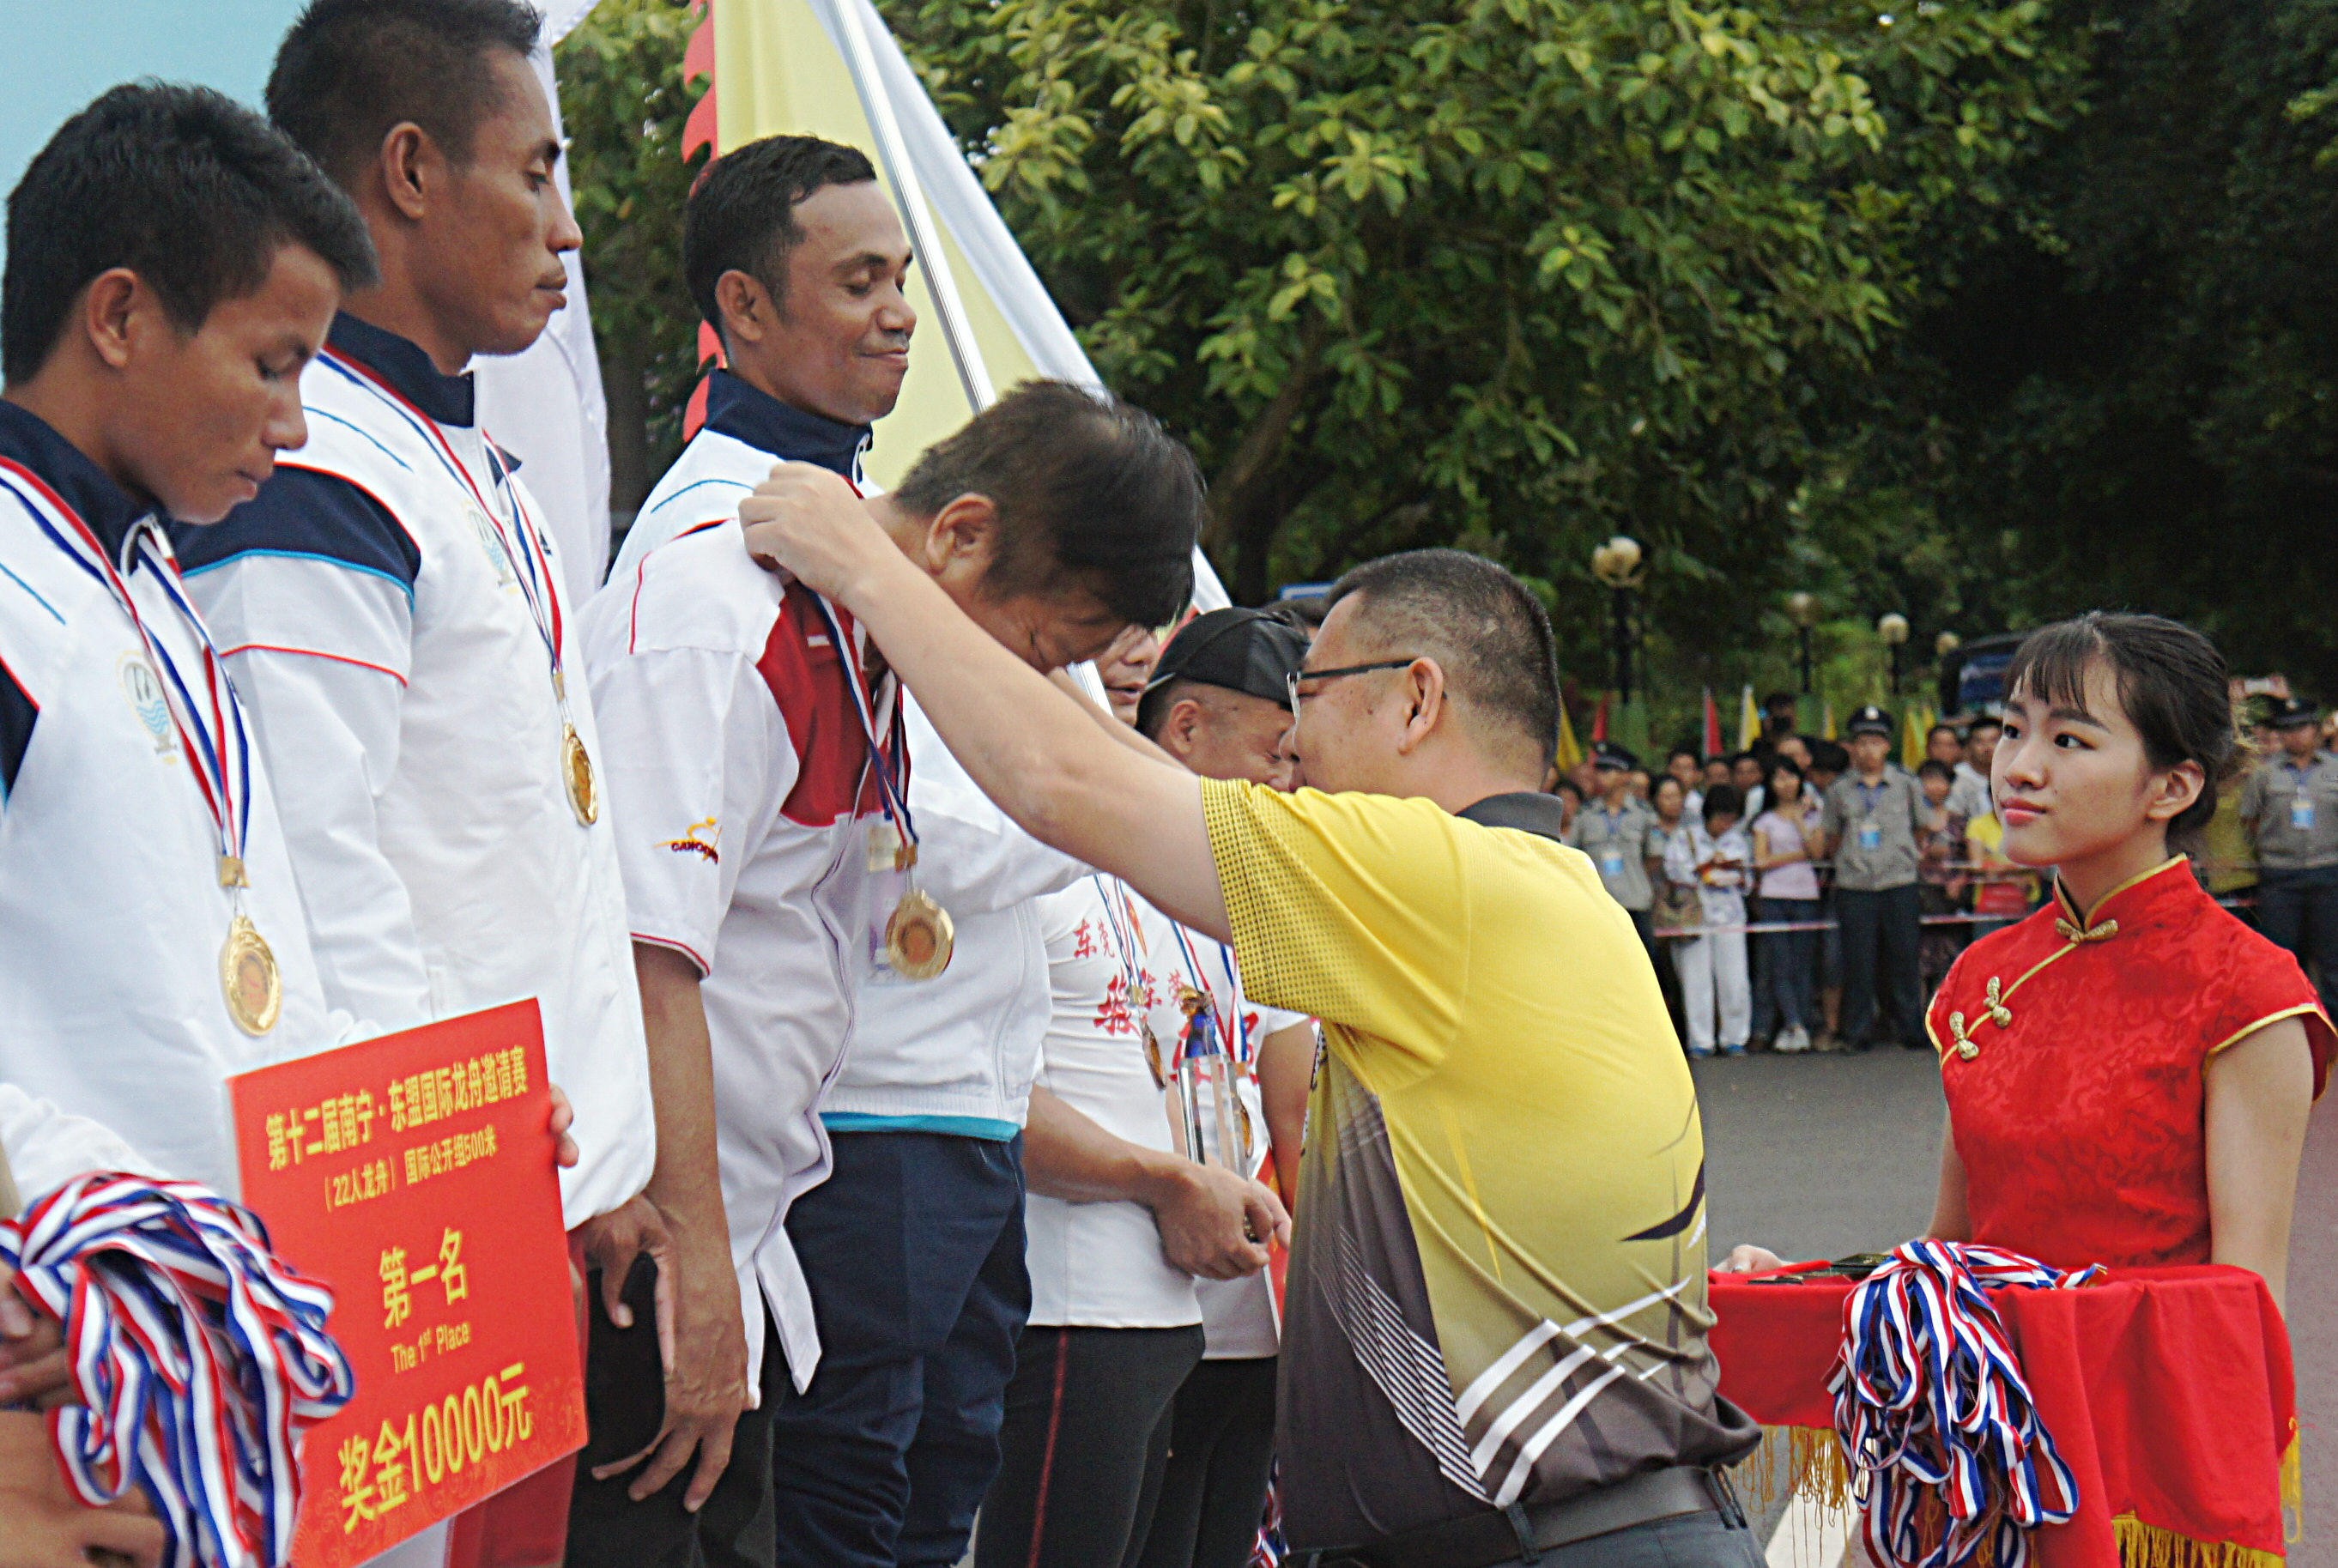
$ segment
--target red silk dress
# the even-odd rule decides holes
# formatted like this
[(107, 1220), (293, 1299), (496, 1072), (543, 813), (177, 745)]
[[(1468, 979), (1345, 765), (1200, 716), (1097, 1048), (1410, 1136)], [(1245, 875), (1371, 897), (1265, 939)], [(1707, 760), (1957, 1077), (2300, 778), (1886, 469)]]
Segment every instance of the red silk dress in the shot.
[(2010, 1249), (2063, 1269), (2099, 1262), (2133, 1267), (2207, 1263), (2211, 1248), (2205, 1114), (2205, 1064), (2216, 1053), (2264, 1025), (2292, 1016), (2304, 1018), (2314, 1061), (2314, 1095), (2323, 1090), (2338, 1037), (2294, 958), (2217, 906), (2180, 857), (2111, 892), (2084, 921), (2061, 887), (2041, 911), (1973, 943), (1953, 966), (1929, 1009), (1926, 1027), (1940, 1057), (1953, 1136), (1965, 1170), (1973, 1241)]

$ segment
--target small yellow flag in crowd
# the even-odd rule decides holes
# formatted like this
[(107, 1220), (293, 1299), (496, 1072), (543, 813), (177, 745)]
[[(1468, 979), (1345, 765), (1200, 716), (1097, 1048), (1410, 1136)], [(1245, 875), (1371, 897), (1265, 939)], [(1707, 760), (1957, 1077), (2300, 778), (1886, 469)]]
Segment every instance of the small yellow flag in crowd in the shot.
[(1760, 717), (1751, 684), (1743, 687), (1741, 711), (1741, 721), (1737, 749), (1742, 752), (1752, 749), (1760, 733)]
[(1569, 771), (1579, 766), (1584, 759), (1584, 752), (1576, 736), (1564, 701), (1559, 704), (1558, 727), (1556, 762), (1561, 772)]

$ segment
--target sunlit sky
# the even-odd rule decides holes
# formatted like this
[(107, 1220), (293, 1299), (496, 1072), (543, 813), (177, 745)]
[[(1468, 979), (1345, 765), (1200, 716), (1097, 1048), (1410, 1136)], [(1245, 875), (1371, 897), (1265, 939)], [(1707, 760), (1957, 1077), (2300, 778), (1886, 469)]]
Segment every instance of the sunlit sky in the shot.
[(113, 83), (145, 76), (203, 83), (257, 105), (274, 47), (299, 8), (299, 0), (0, 0), (0, 36), (7, 39), (7, 59), (0, 90), (0, 189), (13, 189), (28, 161), (66, 116)]

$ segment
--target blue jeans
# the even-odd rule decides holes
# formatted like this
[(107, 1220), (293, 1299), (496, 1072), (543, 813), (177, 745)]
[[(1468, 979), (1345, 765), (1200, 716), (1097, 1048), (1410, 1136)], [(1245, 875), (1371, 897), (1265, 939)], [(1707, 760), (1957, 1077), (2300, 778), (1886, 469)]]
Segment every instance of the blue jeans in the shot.
[[(1820, 931), (1763, 934), (1760, 938), (1761, 956), (1754, 1034), (1772, 1036), (1773, 1020), (1783, 1028), (1809, 1027), (1815, 1016), (1814, 994)], [(1759, 920), (1763, 923), (1816, 921), (1822, 906), (1819, 899), (1763, 898), (1759, 899)]]
[(1021, 1143), (933, 1133), (877, 1131), (834, 1133), (834, 1172), (827, 1182), (795, 1200), (785, 1223), (812, 1296), (822, 1353), (808, 1391), (774, 1378), (786, 1392), (771, 1413), (778, 1568), (953, 1568), (963, 1557), (976, 1513), (1000, 1465), (999, 1431), (1031, 1295), (1026, 1265)]

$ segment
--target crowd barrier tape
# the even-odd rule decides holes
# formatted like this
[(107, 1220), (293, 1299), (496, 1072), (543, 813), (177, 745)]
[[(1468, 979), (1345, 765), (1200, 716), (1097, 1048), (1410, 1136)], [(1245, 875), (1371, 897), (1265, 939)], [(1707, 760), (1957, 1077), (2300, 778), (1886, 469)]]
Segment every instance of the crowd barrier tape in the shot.
[[(1840, 929), (1840, 919), (1798, 922), (1763, 922), (1654, 927), (1653, 936), (1658, 940), (1687, 940), (1712, 935), (1731, 934), (1763, 935)], [(1975, 924), (2010, 925), (2029, 916), (2024, 915), (1989, 915), (1967, 911), (1920, 916), (1920, 926), (1936, 926)], [(2219, 906), (2234, 909), (2254, 906), (2254, 899), (2243, 897), (2216, 899)]]

